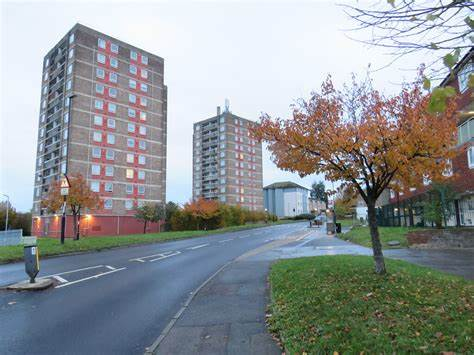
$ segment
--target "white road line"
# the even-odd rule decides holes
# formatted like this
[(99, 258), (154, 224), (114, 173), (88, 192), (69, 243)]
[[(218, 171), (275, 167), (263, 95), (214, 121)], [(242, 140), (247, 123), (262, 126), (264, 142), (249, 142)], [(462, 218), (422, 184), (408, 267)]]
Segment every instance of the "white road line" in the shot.
[(129, 261), (136, 261), (141, 262), (143, 263), (147, 261), (143, 259), (145, 259), (159, 257), (165, 255), (167, 255), (167, 253), (175, 253), (175, 251), (168, 251), (164, 252), (151, 255), (141, 257), (137, 258), (129, 259)]
[(209, 243), (205, 244), (204, 244), (192, 247), (186, 248), (189, 250), (193, 250), (204, 247), (209, 245)]
[(162, 255), (161, 257), (149, 260), (149, 262), (152, 262), (164, 259), (170, 257), (177, 255), (181, 253), (180, 251), (177, 251), (171, 254), (166, 255)]
[(96, 279), (100, 277), (126, 269), (126, 267), (121, 267), (123, 268), (120, 268), (106, 272), (95, 275), (81, 279), (73, 281), (63, 284), (57, 286), (54, 288), (61, 288), (67, 286), (69, 286), (75, 284), (92, 279)]
[(66, 283), (69, 281), (65, 279), (60, 276), (56, 275), (51, 276), (56, 279), (58, 281), (62, 283)]
[(96, 266), (95, 266), (83, 268), (73, 270), (59, 273), (46, 275), (45, 276), (41, 276), (42, 278), (58, 276), (59, 275), (63, 275), (70, 274), (76, 272), (93, 269), (102, 267), (105, 265), (98, 265)]
[(219, 243), (224, 243), (228, 241), (232, 241), (234, 239), (227, 239), (219, 241)]
[(115, 270), (117, 269), (113, 267), (108, 265), (105, 265), (105, 267), (111, 270)]

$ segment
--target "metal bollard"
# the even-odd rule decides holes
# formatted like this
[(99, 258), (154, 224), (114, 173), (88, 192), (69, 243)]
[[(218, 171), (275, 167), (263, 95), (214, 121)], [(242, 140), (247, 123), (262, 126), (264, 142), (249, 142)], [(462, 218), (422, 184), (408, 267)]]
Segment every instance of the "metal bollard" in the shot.
[(30, 283), (35, 283), (35, 278), (40, 270), (39, 263), (39, 250), (36, 244), (36, 237), (31, 237), (29, 238), (23, 238), (24, 244), (24, 252), (25, 268), (25, 272), (29, 275), (30, 279)]

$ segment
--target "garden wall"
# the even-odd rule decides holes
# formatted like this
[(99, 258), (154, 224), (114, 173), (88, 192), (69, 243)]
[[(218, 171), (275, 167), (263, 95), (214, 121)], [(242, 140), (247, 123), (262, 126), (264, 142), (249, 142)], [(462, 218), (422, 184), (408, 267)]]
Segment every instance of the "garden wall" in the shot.
[(449, 228), (447, 229), (434, 229), (408, 232), (407, 237), (408, 245), (412, 247), (446, 248), (474, 248), (474, 228)]

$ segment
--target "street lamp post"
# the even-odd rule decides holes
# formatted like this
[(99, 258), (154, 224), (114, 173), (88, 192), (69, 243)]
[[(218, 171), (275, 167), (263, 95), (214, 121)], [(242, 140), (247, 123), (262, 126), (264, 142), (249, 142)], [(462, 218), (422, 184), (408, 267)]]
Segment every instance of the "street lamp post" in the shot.
[(64, 244), (65, 236), (65, 232), (66, 212), (66, 205), (67, 196), (69, 193), (70, 184), (66, 174), (64, 174), (62, 179), (61, 180), (61, 186), (60, 184), (61, 190), (61, 194), (63, 197), (63, 208), (61, 222), (61, 244)]
[(8, 227), (9, 211), (9, 196), (5, 194), (1, 193), (1, 195), (5, 196), (7, 199), (6, 214), (5, 227), (5, 231), (7, 231)]

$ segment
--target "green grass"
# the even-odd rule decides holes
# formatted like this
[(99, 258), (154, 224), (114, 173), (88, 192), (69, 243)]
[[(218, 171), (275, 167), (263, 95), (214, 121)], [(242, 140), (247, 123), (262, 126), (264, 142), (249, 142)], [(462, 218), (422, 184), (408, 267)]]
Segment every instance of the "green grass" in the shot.
[(427, 268), (396, 260), (385, 260), (389, 273), (383, 277), (373, 273), (373, 258), (364, 256), (320, 256), (316, 257), (282, 260), (273, 265), (270, 276), (272, 299), (270, 307), (269, 327), (280, 339), (287, 354), (326, 354), (335, 352), (347, 354), (389, 354), (426, 353), (439, 354), (443, 352), (472, 353), (474, 346), (474, 283)]
[[(65, 244), (61, 245), (59, 239), (55, 238), (38, 238), (38, 244), (41, 257), (59, 255), (78, 252), (94, 251), (98, 251), (111, 248), (140, 244), (154, 243), (180, 239), (198, 237), (221, 233), (238, 231), (268, 226), (278, 224), (291, 223), (295, 221), (283, 220), (267, 224), (262, 223), (228, 227), (215, 230), (205, 231), (177, 231), (157, 233), (116, 236), (94, 237), (84, 237), (77, 241), (70, 239), (66, 239)], [(0, 263), (7, 263), (17, 261), (23, 259), (23, 245), (15, 246), (0, 246)]]
[(358, 221), (354, 221), (351, 219), (337, 219), (336, 222), (341, 224), (342, 227), (352, 227), (353, 225), (353, 223), (358, 223)]
[[(399, 248), (408, 247), (408, 243), (406, 237), (406, 233), (417, 228), (403, 227), (379, 227), (379, 233), (381, 242), (383, 248)], [(371, 247), (371, 240), (370, 236), (369, 227), (355, 227), (346, 233), (337, 235), (339, 238), (367, 247)], [(392, 247), (387, 244), (390, 241), (399, 241), (401, 245)]]

